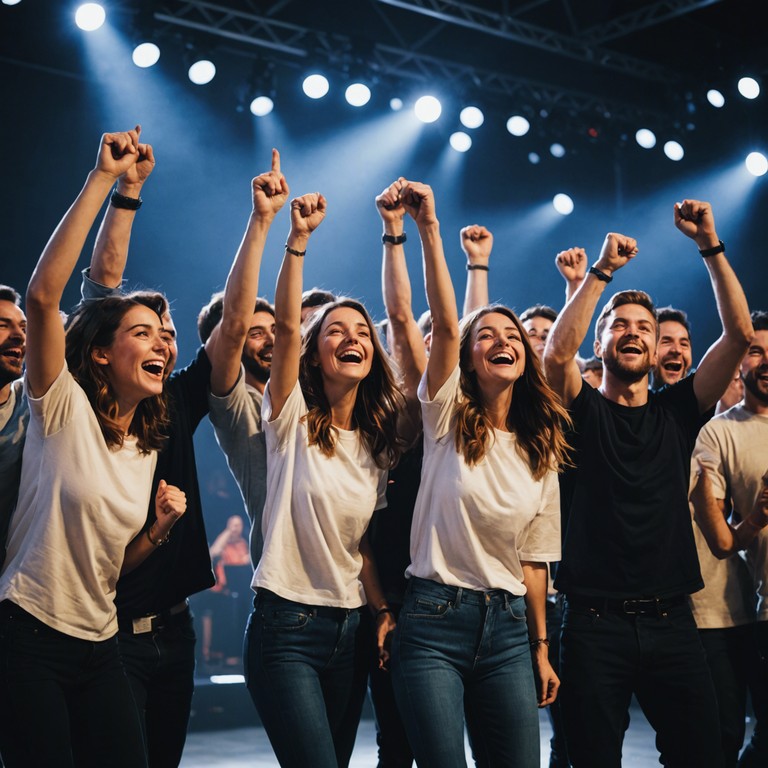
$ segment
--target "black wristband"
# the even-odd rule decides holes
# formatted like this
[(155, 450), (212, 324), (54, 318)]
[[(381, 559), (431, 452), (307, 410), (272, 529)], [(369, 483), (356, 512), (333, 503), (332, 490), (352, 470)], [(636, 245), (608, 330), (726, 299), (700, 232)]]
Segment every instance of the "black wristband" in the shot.
[(538, 638), (529, 642), (530, 647), (535, 648), (540, 645), (544, 645), (549, 647), (550, 643), (549, 638)]
[(375, 614), (375, 618), (378, 619), (382, 615), (388, 613), (394, 617), (394, 610), (389, 607), (383, 607), (378, 609)]
[(286, 242), (285, 247), (285, 251), (288, 253), (297, 257), (302, 257), (306, 255), (306, 250), (301, 251), (291, 248)]
[(609, 275), (594, 266), (589, 268), (588, 272), (596, 277), (601, 281), (606, 283), (606, 284), (611, 282), (613, 278)]
[(405, 232), (401, 233), (403, 234), (397, 236), (393, 235), (385, 234), (382, 235), (382, 243), (385, 244), (399, 245), (407, 241), (407, 236)]
[(133, 198), (125, 196), (117, 192), (116, 188), (112, 193), (110, 199), (110, 204), (116, 208), (137, 211), (141, 206), (144, 201), (140, 198)]
[(152, 538), (151, 531), (151, 527), (146, 530), (146, 535), (152, 546), (156, 548), (161, 546), (168, 542), (170, 535), (170, 530), (165, 537), (156, 541)]
[(707, 249), (700, 249), (699, 251), (700, 255), (704, 258), (710, 257), (725, 252), (725, 246), (722, 240), (720, 240), (718, 245)]
[(489, 272), (489, 265), (473, 264), (468, 263), (465, 268), (469, 271), (479, 270)]

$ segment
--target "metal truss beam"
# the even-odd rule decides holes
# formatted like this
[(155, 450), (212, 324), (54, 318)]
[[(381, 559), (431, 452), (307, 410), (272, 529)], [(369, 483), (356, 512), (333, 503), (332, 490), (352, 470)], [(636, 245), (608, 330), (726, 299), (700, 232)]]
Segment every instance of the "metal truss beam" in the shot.
[(522, 21), (511, 16), (486, 10), (457, 0), (375, 0), (380, 3), (434, 18), (439, 20), (563, 56), (633, 77), (650, 81), (673, 82), (678, 79), (676, 73), (652, 63), (596, 46), (591, 40), (585, 37), (571, 37)]

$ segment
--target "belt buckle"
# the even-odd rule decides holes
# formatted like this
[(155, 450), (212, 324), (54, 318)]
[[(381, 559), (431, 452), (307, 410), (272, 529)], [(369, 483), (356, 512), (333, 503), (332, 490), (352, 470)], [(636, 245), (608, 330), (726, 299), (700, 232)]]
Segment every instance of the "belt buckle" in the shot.
[[(626, 615), (641, 615), (649, 613), (652, 606), (658, 613), (658, 599), (628, 599), (623, 601), (623, 610)], [(634, 609), (634, 610), (629, 606), (631, 605)]]
[(133, 619), (132, 622), (132, 634), (142, 634), (150, 632), (153, 630), (152, 624), (153, 620), (157, 615), (152, 615)]

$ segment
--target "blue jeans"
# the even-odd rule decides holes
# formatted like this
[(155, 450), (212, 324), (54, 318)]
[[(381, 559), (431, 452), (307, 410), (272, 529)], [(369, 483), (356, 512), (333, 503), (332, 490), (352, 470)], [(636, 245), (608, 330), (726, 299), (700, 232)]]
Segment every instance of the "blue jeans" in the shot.
[(6, 768), (62, 768), (92, 766), (96, 768), (145, 768), (147, 763), (138, 715), (129, 684), (121, 664), (116, 637), (98, 643), (71, 637), (52, 629), (8, 600), (0, 604), (0, 748)]
[(538, 768), (540, 759), (539, 726), (536, 695), (526, 622), (524, 599), (500, 590), (477, 592), (417, 578), (411, 578), (393, 642), (392, 671), (396, 697), (419, 768), (465, 768), (464, 713), (477, 766)]
[(633, 692), (657, 736), (656, 746), (664, 756), (666, 765), (676, 768), (722, 768), (723, 764), (717, 703), (714, 687), (694, 620), (686, 599), (682, 597), (672, 605), (650, 614), (628, 614), (600, 605), (603, 601), (588, 598), (566, 599), (561, 640), (561, 679), (560, 698), (570, 760), (575, 768), (620, 768), (623, 738), (628, 722), (629, 706)]
[(191, 614), (188, 610), (169, 618), (168, 624), (146, 633), (134, 634), (121, 630), (118, 635), (120, 653), (139, 713), (144, 731), (150, 768), (176, 768), (180, 763), (185, 743), (194, 687), (195, 647), (195, 634)]
[(359, 610), (313, 606), (289, 601), (265, 590), (258, 591), (246, 631), (245, 646), (246, 683), (280, 765), (284, 768), (337, 768), (345, 763), (346, 741), (342, 738), (354, 677), (355, 634), (359, 621)]

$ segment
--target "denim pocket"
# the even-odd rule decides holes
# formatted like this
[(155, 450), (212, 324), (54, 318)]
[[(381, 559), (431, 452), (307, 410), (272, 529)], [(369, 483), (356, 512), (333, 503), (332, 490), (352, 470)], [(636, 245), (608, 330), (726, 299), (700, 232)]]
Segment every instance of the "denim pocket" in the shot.
[(521, 599), (507, 602), (503, 608), (504, 612), (508, 614), (512, 618), (518, 621), (526, 621), (525, 601)]
[(422, 596), (413, 595), (406, 603), (404, 607), (406, 614), (409, 618), (424, 619), (439, 619), (445, 616), (448, 611), (452, 606), (451, 601), (441, 601)]
[(303, 629), (308, 623), (310, 619), (310, 615), (307, 611), (296, 608), (271, 608), (265, 605), (262, 609), (262, 625), (265, 629), (276, 630), (294, 631)]

